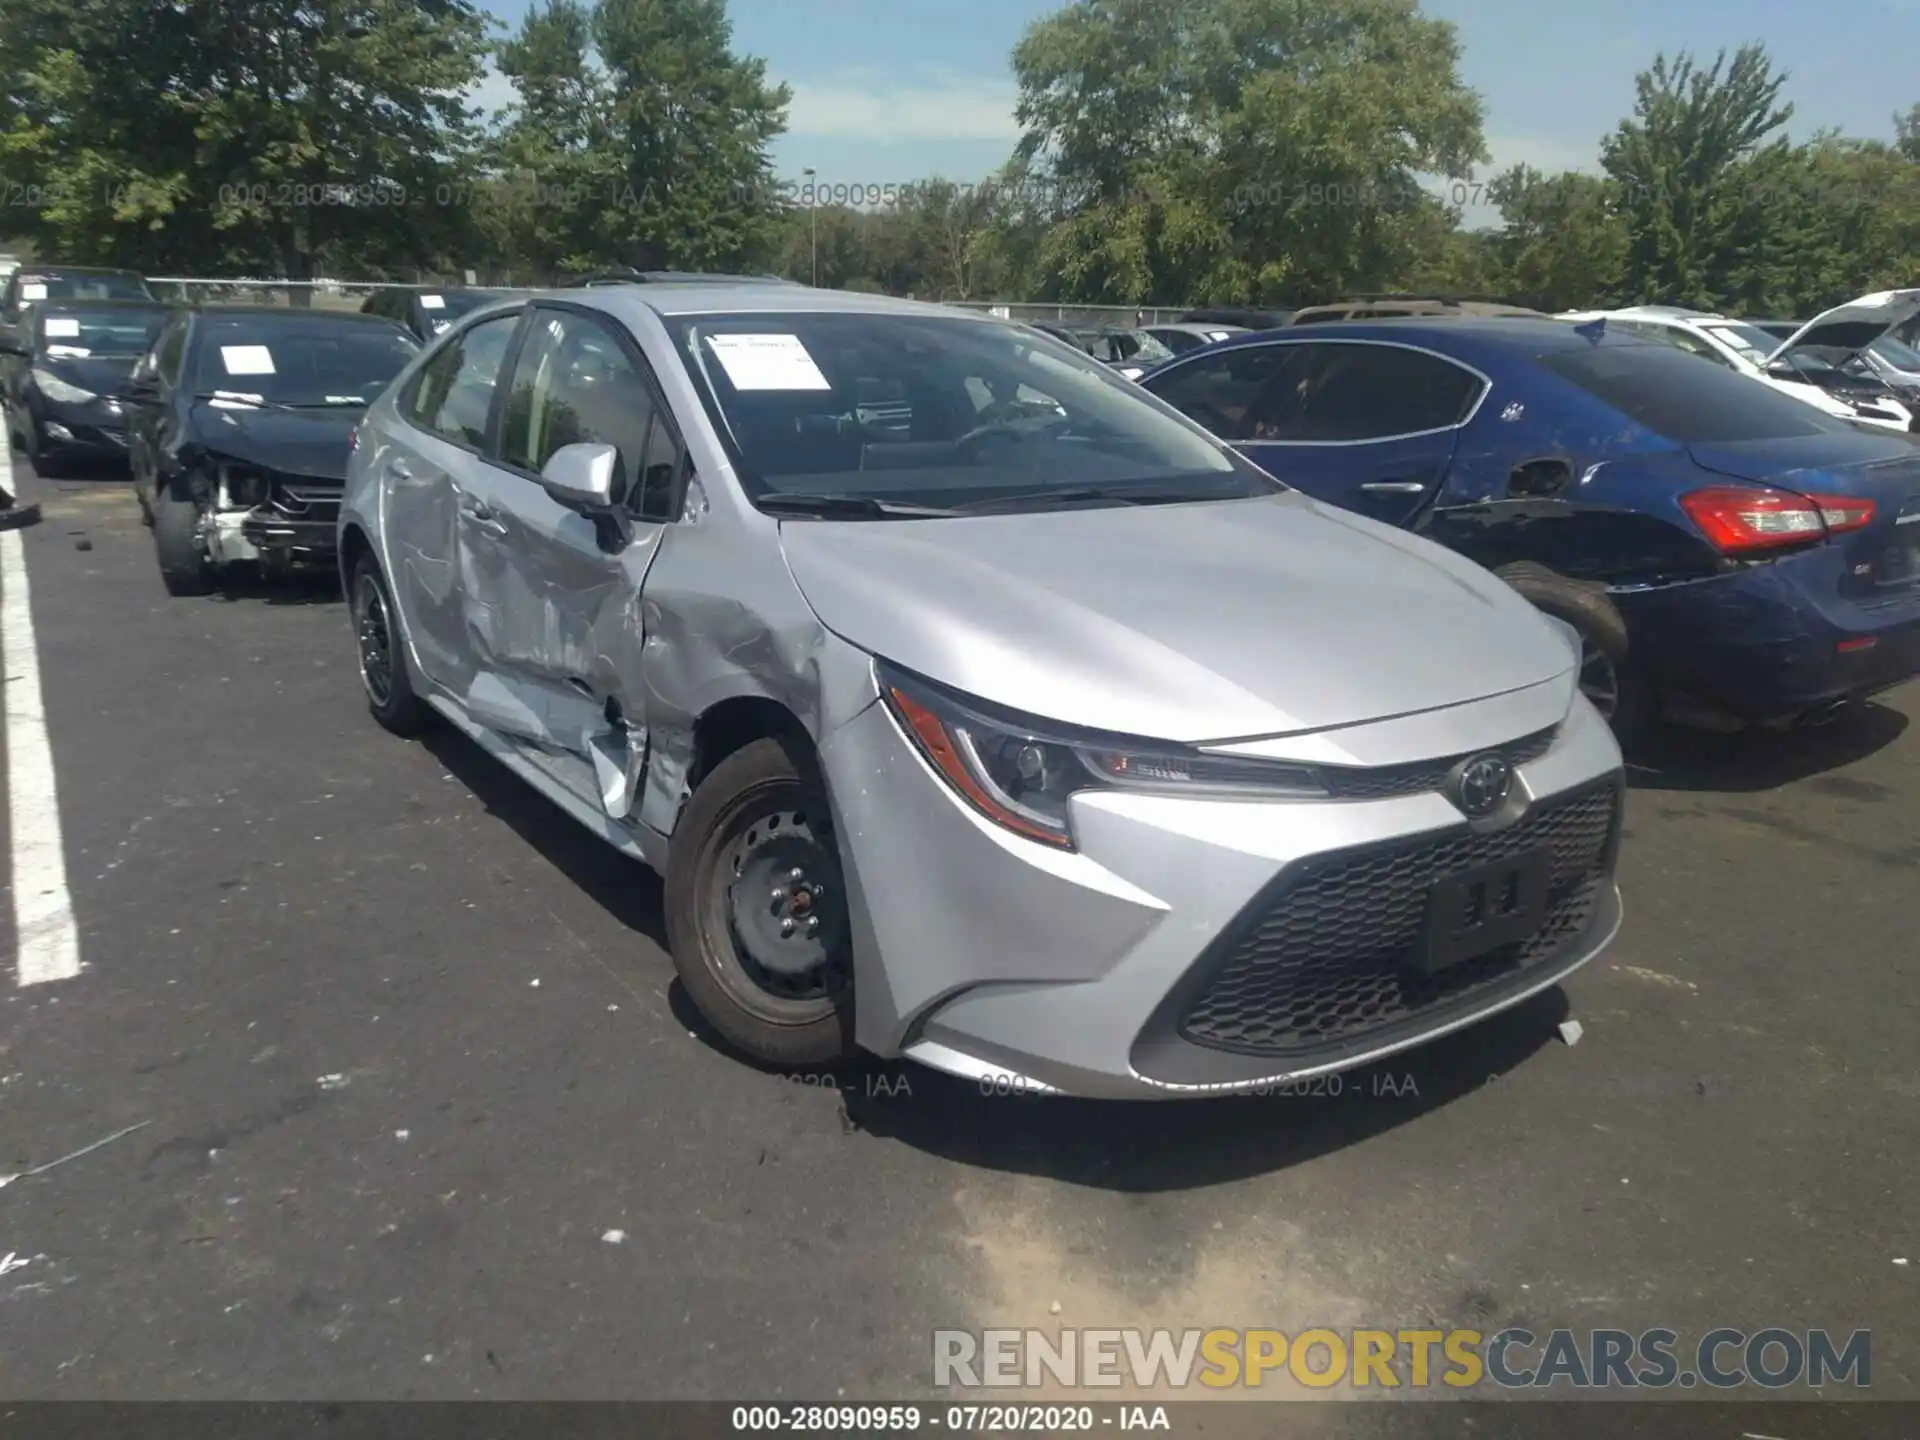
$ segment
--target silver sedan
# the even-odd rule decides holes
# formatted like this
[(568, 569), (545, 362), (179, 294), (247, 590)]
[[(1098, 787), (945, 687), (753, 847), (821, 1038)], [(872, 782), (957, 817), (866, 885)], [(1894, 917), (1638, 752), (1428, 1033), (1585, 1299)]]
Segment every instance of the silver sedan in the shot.
[(1620, 752), (1576, 687), (1578, 643), (1497, 579), (1446, 550), (1294, 493), (1106, 366), (1030, 328), (932, 306), (809, 289), (682, 282), (583, 289), (519, 298), (465, 316), (389, 387), (358, 428), (338, 536), (366, 694), (376, 720), (402, 735), (448, 722), (614, 847), (663, 874), (668, 941), (685, 991), (718, 1032), (759, 1062), (828, 1066), (864, 1047), (1012, 1090), (1162, 1098), (1258, 1089), (1338, 1071), (1461, 1027), (1556, 983), (1607, 946), (1621, 918), (1614, 876), (1622, 793)]

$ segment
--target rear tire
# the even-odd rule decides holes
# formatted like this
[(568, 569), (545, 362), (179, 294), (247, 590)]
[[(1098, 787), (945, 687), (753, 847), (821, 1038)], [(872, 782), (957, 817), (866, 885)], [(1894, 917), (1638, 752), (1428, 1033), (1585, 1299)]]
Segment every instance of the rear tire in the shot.
[(408, 739), (422, 733), (432, 724), (436, 712), (415, 692), (405, 641), (391, 595), (376, 561), (370, 553), (359, 558), (352, 573), (348, 595), (359, 653), (359, 670), (371, 714), (387, 731)]
[(845, 1061), (854, 1054), (852, 944), (844, 883), (826, 795), (811, 753), (802, 740), (770, 737), (755, 741), (724, 759), (699, 785), (675, 828), (664, 887), (666, 928), (676, 971), (700, 1014), (730, 1043), (759, 1063), (785, 1069), (817, 1069)]
[(1610, 726), (1623, 749), (1642, 740), (1650, 728), (1654, 712), (1652, 691), (1631, 657), (1628, 631), (1624, 620), (1601, 585), (1571, 579), (1535, 562), (1514, 562), (1494, 572), (1542, 612), (1571, 625), (1582, 637), (1583, 650), (1579, 687)]
[(199, 534), (200, 508), (191, 498), (169, 491), (157, 495), (153, 527), (157, 559), (165, 588), (174, 597), (204, 596), (213, 593), (217, 587), (217, 570), (206, 553)]

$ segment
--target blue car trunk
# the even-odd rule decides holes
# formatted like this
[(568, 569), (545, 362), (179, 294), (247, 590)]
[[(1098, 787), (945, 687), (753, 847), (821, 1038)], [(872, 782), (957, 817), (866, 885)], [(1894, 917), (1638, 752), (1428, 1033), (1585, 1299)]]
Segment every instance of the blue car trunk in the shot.
[(1920, 586), (1920, 447), (1900, 437), (1858, 436), (1859, 442), (1825, 433), (1802, 440), (1693, 444), (1687, 448), (1695, 463), (1706, 470), (1815, 501), (1841, 500), (1872, 501), (1874, 514), (1866, 525), (1829, 537), (1846, 558), (1839, 579), (1840, 593), (1856, 601), (1871, 603), (1875, 597), (1903, 598)]

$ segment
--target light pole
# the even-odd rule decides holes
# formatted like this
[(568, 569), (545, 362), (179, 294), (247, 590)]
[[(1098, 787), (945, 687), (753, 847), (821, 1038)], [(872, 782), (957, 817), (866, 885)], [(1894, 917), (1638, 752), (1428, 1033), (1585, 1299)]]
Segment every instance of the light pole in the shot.
[(808, 182), (811, 242), (811, 283), (814, 288), (818, 288), (818, 244), (817, 221), (817, 192), (812, 182), (817, 174), (813, 167), (805, 167), (802, 175)]

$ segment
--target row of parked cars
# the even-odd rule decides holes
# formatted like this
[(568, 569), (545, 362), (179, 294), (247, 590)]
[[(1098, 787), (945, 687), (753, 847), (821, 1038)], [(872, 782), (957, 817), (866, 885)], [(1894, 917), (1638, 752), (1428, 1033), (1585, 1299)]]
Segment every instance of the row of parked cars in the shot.
[(339, 566), (368, 707), (395, 734), (451, 724), (610, 845), (661, 872), (670, 951), (689, 996), (720, 1035), (763, 1064), (831, 1066), (864, 1047), (1009, 1089), (1165, 1099), (1290, 1085), (1399, 1051), (1548, 988), (1602, 951), (1617, 930), (1623, 732), (1684, 697), (1757, 717), (1802, 716), (1920, 670), (1920, 447), (1617, 325), (1504, 315), (1334, 319), (1210, 338), (1130, 381), (1073, 343), (993, 317), (747, 277), (618, 276), (561, 290), (495, 296), (457, 316), (346, 316), (192, 307), (168, 313), (122, 385), (137, 479), (172, 590), (193, 591), (232, 558), (286, 539)]

